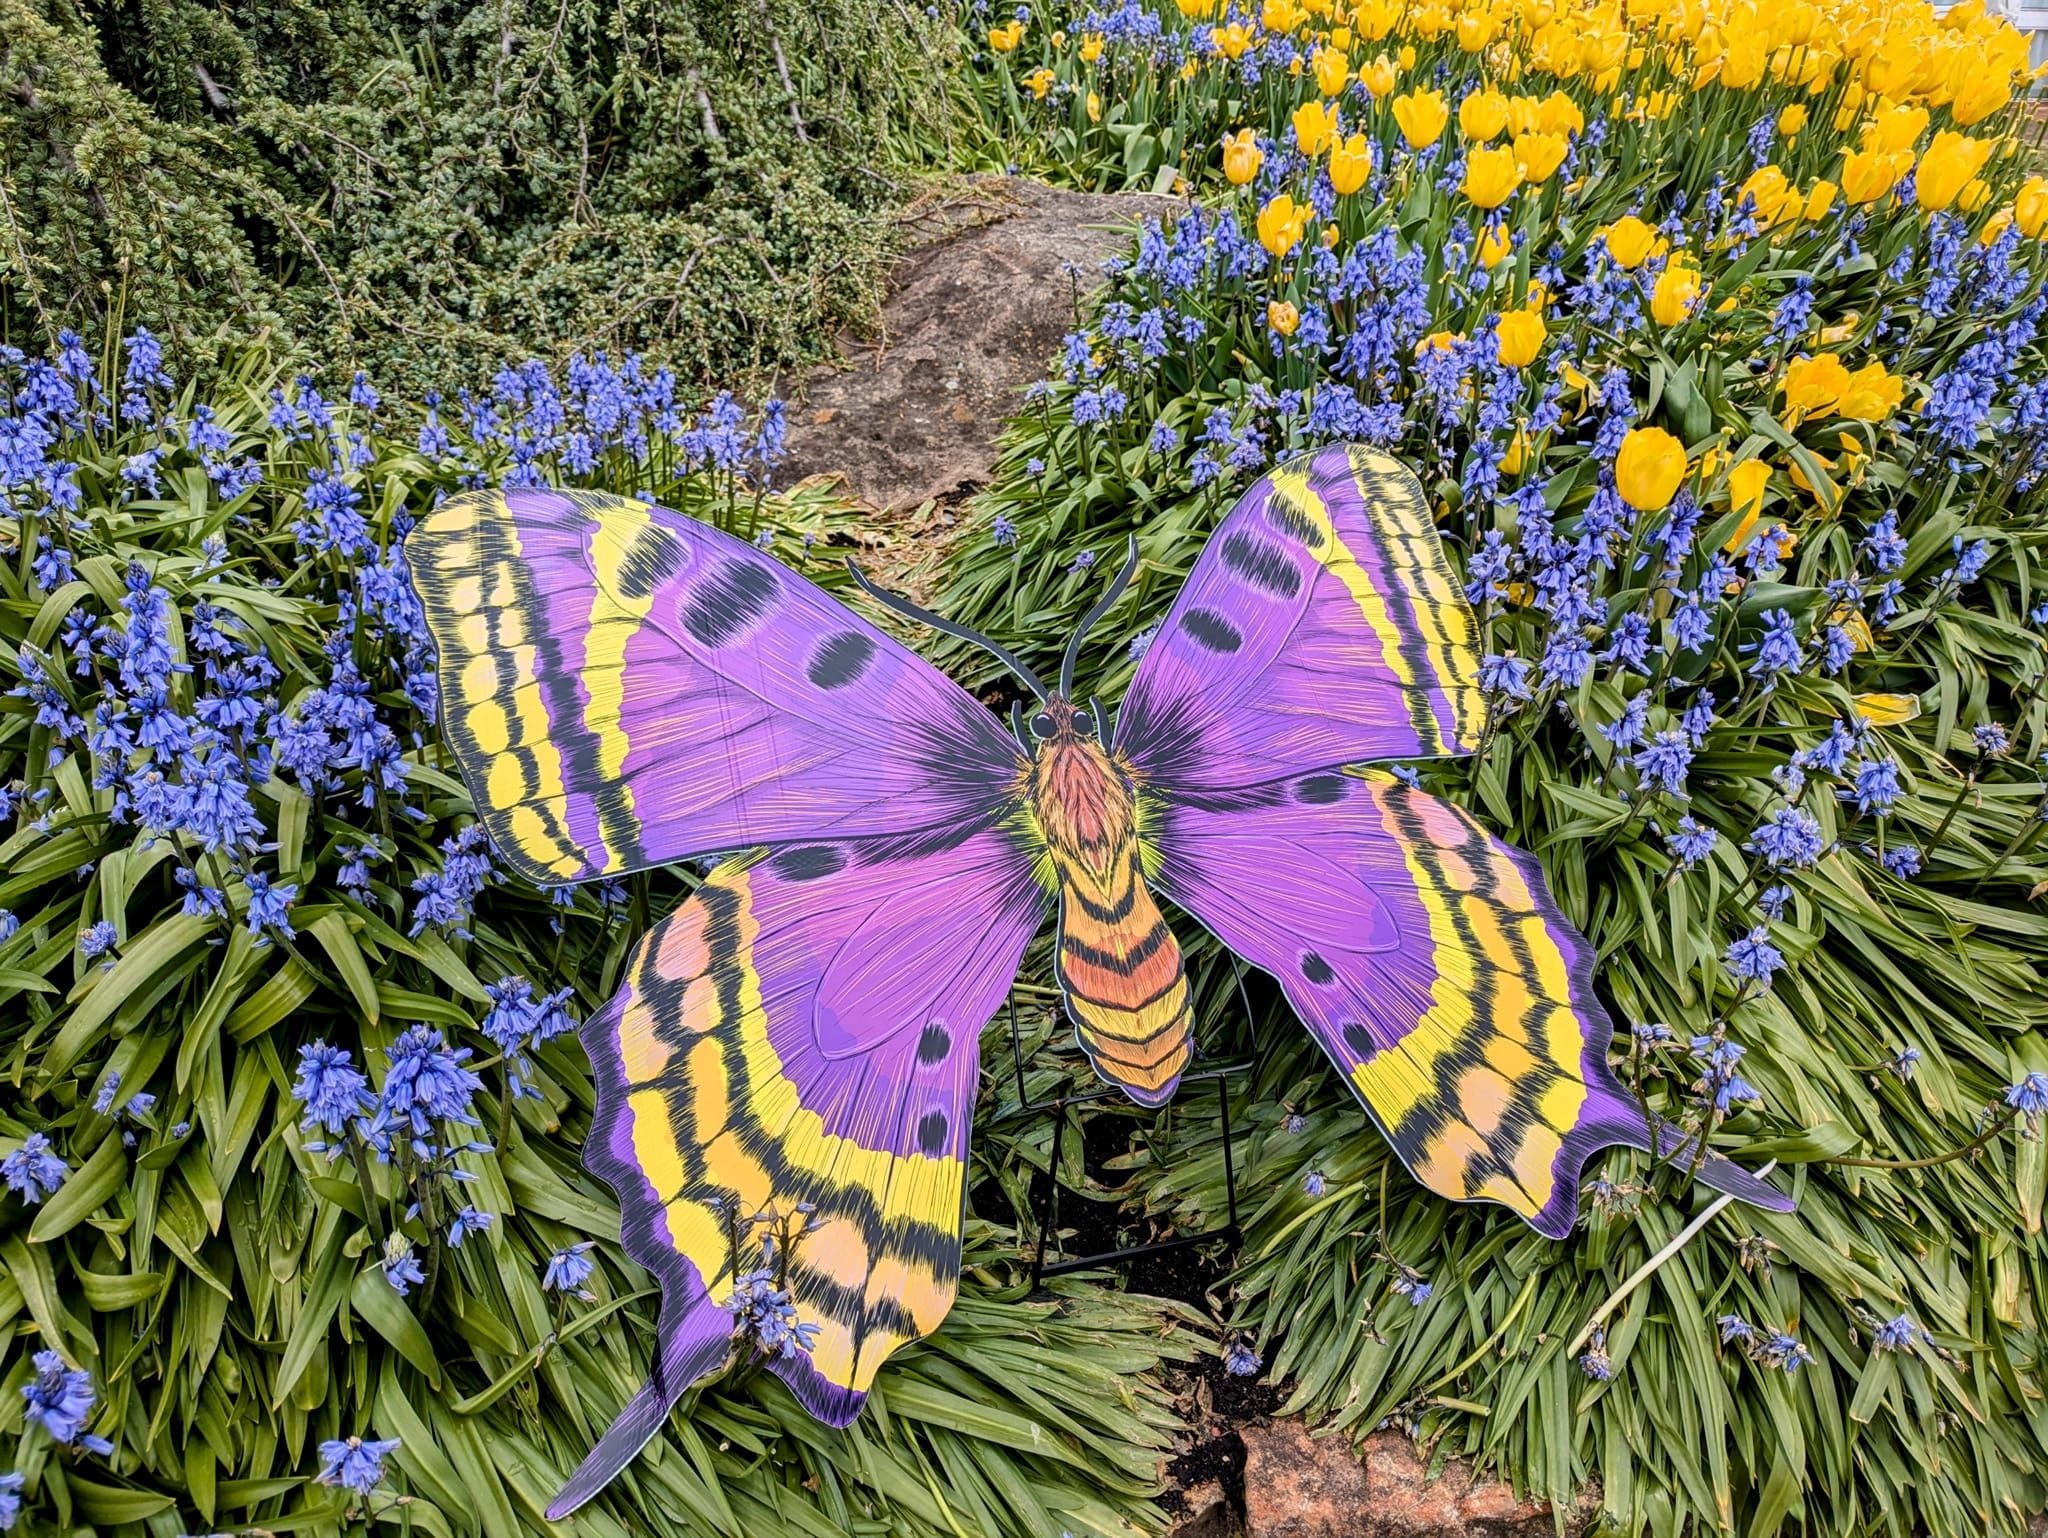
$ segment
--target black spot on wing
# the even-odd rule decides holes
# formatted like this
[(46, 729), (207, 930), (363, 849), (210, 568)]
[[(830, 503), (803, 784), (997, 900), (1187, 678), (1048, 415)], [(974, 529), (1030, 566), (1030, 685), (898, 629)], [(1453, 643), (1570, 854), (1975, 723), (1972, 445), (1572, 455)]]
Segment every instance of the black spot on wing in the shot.
[(920, 1150), (927, 1156), (936, 1157), (944, 1150), (949, 1121), (943, 1112), (934, 1110), (925, 1114), (918, 1123), (917, 1136)]
[(1315, 521), (1276, 489), (1269, 497), (1264, 509), (1267, 522), (1279, 532), (1312, 551), (1320, 550), (1323, 542), (1322, 531)]
[(1306, 777), (1295, 783), (1298, 800), (1306, 804), (1323, 805), (1333, 804), (1343, 799), (1347, 790), (1346, 776), (1338, 774), (1320, 774)]
[(1250, 585), (1279, 598), (1292, 598), (1299, 592), (1302, 582), (1301, 574), (1285, 552), (1240, 530), (1229, 535), (1223, 543), (1221, 555), (1225, 565)]
[(1335, 971), (1324, 957), (1312, 950), (1303, 954), (1300, 960), (1300, 969), (1303, 977), (1310, 982), (1319, 986), (1326, 985), (1335, 979)]
[(931, 1066), (943, 1060), (951, 1049), (951, 1037), (942, 1023), (935, 1020), (927, 1023), (921, 1032), (916, 1051), (917, 1062), (924, 1066)]
[(793, 882), (808, 882), (831, 876), (845, 867), (848, 858), (843, 850), (833, 845), (813, 845), (788, 849), (773, 855), (768, 864), (777, 875)]
[(822, 689), (836, 689), (853, 683), (865, 672), (873, 657), (876, 645), (871, 637), (859, 631), (846, 630), (828, 637), (813, 654), (807, 669), (808, 676), (813, 684)]
[(708, 647), (721, 648), (743, 635), (770, 607), (778, 585), (773, 573), (760, 564), (732, 560), (705, 576), (696, 586), (682, 612), (681, 622), (692, 637)]
[(1181, 625), (1195, 643), (1208, 651), (1218, 654), (1229, 654), (1238, 651), (1243, 643), (1242, 634), (1234, 624), (1212, 609), (1198, 607), (1190, 610), (1182, 617)]
[(650, 527), (631, 540), (621, 558), (617, 581), (621, 597), (636, 601), (646, 599), (663, 582), (680, 574), (689, 564), (688, 550), (681, 540), (661, 529)]
[(1379, 1048), (1363, 1021), (1346, 1022), (1341, 1028), (1342, 1037), (1346, 1046), (1360, 1062), (1370, 1061)]

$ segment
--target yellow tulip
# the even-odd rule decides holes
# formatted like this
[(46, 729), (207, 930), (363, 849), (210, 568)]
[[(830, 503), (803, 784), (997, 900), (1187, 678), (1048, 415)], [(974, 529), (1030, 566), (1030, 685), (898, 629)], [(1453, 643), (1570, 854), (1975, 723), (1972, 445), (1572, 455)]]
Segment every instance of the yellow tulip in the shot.
[(1929, 113), (1925, 107), (1899, 105), (1887, 107), (1876, 115), (1864, 129), (1864, 148), (1890, 153), (1912, 149), (1929, 123)]
[(1988, 203), (1991, 190), (1989, 184), (1980, 176), (1966, 183), (1956, 199), (1955, 206), (1961, 213), (1970, 214), (1978, 212)]
[(1297, 205), (1288, 194), (1280, 194), (1271, 200), (1260, 210), (1256, 223), (1257, 234), (1262, 246), (1275, 258), (1283, 258), (1298, 245), (1307, 220), (1313, 212), (1312, 208)]
[(1335, 97), (1344, 90), (1350, 79), (1351, 72), (1349, 60), (1343, 52), (1334, 48), (1318, 48), (1313, 56), (1313, 71), (1320, 94), (1326, 97)]
[(1806, 197), (1803, 212), (1804, 218), (1810, 222), (1817, 222), (1826, 217), (1833, 205), (1838, 189), (1835, 183), (1824, 179), (1816, 182)]
[(2014, 198), (2013, 217), (2022, 235), (2030, 239), (2038, 237), (2048, 222), (2048, 180), (2037, 175), (2028, 178)]
[(1949, 104), (1952, 119), (1960, 126), (1968, 127), (1992, 115), (2004, 107), (2011, 97), (2011, 78), (2009, 73), (1975, 69), (1958, 86)]
[(1273, 300), (1268, 303), (1267, 318), (1269, 327), (1283, 337), (1291, 337), (1298, 327), (1300, 318), (1297, 307), (1287, 301)]
[(1526, 183), (1533, 186), (1546, 182), (1558, 170), (1569, 151), (1569, 142), (1564, 136), (1536, 130), (1517, 133), (1513, 141), (1515, 155)]
[(1655, 230), (1635, 215), (1626, 215), (1601, 231), (1610, 258), (1623, 270), (1633, 270), (1653, 254), (1658, 238)]
[(1448, 111), (1441, 94), (1435, 90), (1421, 89), (1394, 98), (1392, 105), (1393, 114), (1406, 142), (1412, 147), (1420, 149), (1435, 143), (1442, 134), (1448, 122)]
[(1419, 358), (1429, 351), (1448, 352), (1464, 339), (1461, 333), (1445, 329), (1429, 334), (1415, 346), (1415, 356)]
[(1215, 13), (1219, 0), (1176, 0), (1177, 7), (1182, 15), (1191, 20), (1201, 20), (1209, 18)]
[(1491, 210), (1506, 202), (1522, 183), (1522, 170), (1511, 146), (1475, 148), (1468, 157), (1462, 191), (1479, 208)]
[(987, 39), (990, 49), (998, 54), (1012, 52), (1022, 40), (1026, 26), (1022, 21), (1014, 20), (1006, 25), (989, 29)]
[(1747, 90), (1762, 80), (1768, 63), (1768, 56), (1762, 39), (1754, 34), (1745, 34), (1730, 40), (1728, 48), (1723, 57), (1718, 78), (1721, 85), (1734, 90)]
[(1414, 68), (1418, 57), (1417, 49), (1411, 44), (1404, 44), (1397, 53), (1397, 61), (1400, 69), (1405, 72)]
[(1670, 260), (1658, 276), (1651, 296), (1651, 312), (1658, 324), (1668, 327), (1678, 325), (1690, 316), (1699, 303), (1703, 290), (1700, 272), (1686, 253), (1679, 253)]
[(1509, 108), (1505, 95), (1497, 90), (1489, 88), (1468, 94), (1460, 104), (1458, 114), (1461, 131), (1466, 139), (1475, 143), (1487, 143), (1501, 134), (1507, 126)]
[(1347, 196), (1360, 190), (1368, 179), (1373, 164), (1371, 141), (1362, 133), (1354, 133), (1341, 143), (1332, 147), (1328, 169), (1332, 188), (1340, 196)]
[(1898, 410), (1903, 398), (1903, 381), (1888, 372), (1881, 362), (1873, 362), (1848, 375), (1840, 394), (1836, 409), (1846, 418), (1876, 423), (1886, 421)]
[(1846, 152), (1840, 180), (1843, 195), (1853, 204), (1866, 205), (1887, 197), (1912, 165), (1909, 153), (1867, 149)]
[(1945, 130), (1937, 133), (1922, 157), (1915, 173), (1915, 198), (1921, 207), (1930, 211), (1946, 210), (1985, 166), (1993, 147), (1993, 141), (1973, 138)]
[(1491, 13), (1482, 10), (1466, 12), (1459, 16), (1454, 30), (1458, 45), (1465, 53), (1478, 53), (1484, 50), (1495, 36), (1497, 25)]
[(1748, 542), (1759, 520), (1767, 485), (1771, 476), (1770, 464), (1762, 459), (1749, 459), (1731, 468), (1728, 478), (1731, 510), (1740, 515), (1737, 525), (1723, 546), (1729, 554), (1739, 553)]
[(1222, 56), (1234, 61), (1241, 58), (1253, 41), (1254, 34), (1250, 28), (1240, 23), (1232, 23), (1226, 26), (1212, 28), (1210, 32), (1211, 43)]
[(1640, 512), (1657, 512), (1667, 506), (1685, 478), (1687, 466), (1685, 447), (1679, 439), (1659, 427), (1631, 428), (1622, 441), (1614, 466), (1616, 488), (1625, 503)]
[(1384, 52), (1365, 65), (1360, 67), (1358, 79), (1375, 99), (1384, 98), (1392, 92), (1398, 80), (1399, 71), (1396, 65)]
[(1104, 50), (1104, 39), (1101, 33), (1086, 33), (1083, 38), (1078, 54), (1082, 62), (1092, 64), (1099, 60)]
[(1499, 362), (1505, 366), (1521, 369), (1536, 360), (1547, 337), (1547, 329), (1541, 316), (1533, 310), (1519, 309), (1502, 314), (1496, 332)]
[(1338, 128), (1339, 120), (1336, 103), (1303, 102), (1292, 114), (1291, 120), (1298, 148), (1306, 156), (1312, 159), (1320, 155), (1331, 142)]
[(1767, 229), (1801, 215), (1805, 200), (1790, 184), (1783, 171), (1775, 165), (1768, 164), (1753, 171), (1737, 191), (1737, 203), (1748, 203), (1762, 226)]
[(1256, 142), (1253, 129), (1246, 127), (1233, 134), (1225, 136), (1222, 149), (1223, 168), (1227, 179), (1233, 186), (1243, 186), (1254, 180), (1263, 162), (1263, 152)]
[(1897, 693), (1873, 693), (1857, 694), (1852, 701), (1860, 718), (1876, 726), (1895, 726), (1905, 724), (1917, 718), (1922, 711), (1919, 696)]
[(1499, 462), (1499, 469), (1506, 475), (1518, 475), (1531, 460), (1532, 446), (1525, 430), (1518, 430)]
[(1585, 133), (1586, 122), (1583, 111), (1573, 99), (1559, 90), (1543, 100), (1538, 110), (1538, 126), (1543, 132), (1563, 137)]
[(1793, 359), (1787, 366), (1781, 384), (1788, 406), (1802, 417), (1811, 418), (1823, 417), (1834, 411), (1842, 396), (1850, 386), (1850, 373), (1836, 354), (1825, 353)]
[(1776, 122), (1776, 129), (1779, 134), (1789, 139), (1801, 132), (1808, 120), (1808, 109), (1802, 104), (1794, 103), (1781, 110)]
[(1048, 68), (1041, 67), (1026, 75), (1021, 82), (1031, 92), (1035, 99), (1044, 100), (1056, 78), (1053, 71)]
[(1478, 249), (1478, 256), (1483, 269), (1491, 272), (1512, 250), (1512, 241), (1504, 225), (1490, 222), (1481, 236)]
[(1101, 114), (1101, 106), (1099, 94), (1091, 89), (1087, 94), (1085, 105), (1088, 119), (1091, 124), (1099, 122)]

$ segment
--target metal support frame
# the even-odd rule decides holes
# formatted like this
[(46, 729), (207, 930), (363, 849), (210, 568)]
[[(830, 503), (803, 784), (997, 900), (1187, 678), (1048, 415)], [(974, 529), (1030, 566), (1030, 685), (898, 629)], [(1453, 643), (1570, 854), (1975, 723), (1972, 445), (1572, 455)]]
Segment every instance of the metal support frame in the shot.
[(1217, 1087), (1223, 1139), (1222, 1150), (1226, 1180), (1227, 1223), (1199, 1233), (1047, 1262), (1048, 1241), (1057, 1228), (1062, 1184), (1059, 1177), (1060, 1154), (1067, 1125), (1068, 1108), (1125, 1096), (1122, 1089), (1111, 1085), (1041, 1101), (1030, 1099), (1026, 1086), (1024, 1058), (1014, 993), (1007, 1004), (1018, 1103), (1023, 1110), (1050, 1110), (1054, 1122), (1045, 1201), (1034, 1205), (1033, 1217), (1037, 1230), (1031, 1285), (1035, 1290), (1046, 1278), (1113, 1265), (1128, 1260), (1167, 1253), (1218, 1240), (1234, 1240), (1240, 1237), (1229, 1079), (1250, 1070), (1256, 1058), (1256, 1024), (1245, 983), (1243, 966), (1234, 955), (1230, 956), (1240, 1002), (1253, 1035), (1253, 1055), (1185, 1075), (1181, 1085), (1213, 1082)]

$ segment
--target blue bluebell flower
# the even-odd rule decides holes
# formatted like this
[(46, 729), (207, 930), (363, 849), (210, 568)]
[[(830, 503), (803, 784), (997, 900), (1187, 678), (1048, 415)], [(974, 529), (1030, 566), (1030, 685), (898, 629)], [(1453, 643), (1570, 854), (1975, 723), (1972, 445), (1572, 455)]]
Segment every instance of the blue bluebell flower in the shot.
[(320, 1483), (344, 1488), (364, 1496), (376, 1489), (386, 1477), (384, 1461), (402, 1446), (400, 1439), (368, 1440), (357, 1435), (323, 1442), (318, 1447), (321, 1468), (318, 1478)]
[(28, 1135), (20, 1146), (0, 1159), (0, 1180), (17, 1196), (31, 1205), (39, 1204), (61, 1187), (69, 1172), (68, 1166), (54, 1151), (47, 1135), (38, 1131)]

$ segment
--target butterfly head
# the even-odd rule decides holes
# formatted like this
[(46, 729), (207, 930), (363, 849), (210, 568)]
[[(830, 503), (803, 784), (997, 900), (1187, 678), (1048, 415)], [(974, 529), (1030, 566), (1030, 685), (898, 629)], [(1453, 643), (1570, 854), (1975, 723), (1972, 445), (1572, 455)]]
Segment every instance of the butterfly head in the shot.
[[(1101, 742), (1103, 737), (1100, 705), (1092, 699), (1087, 705), (1080, 705), (1056, 693), (1029, 717), (1027, 746), (1035, 748), (1045, 745), (1061, 747), (1074, 745), (1082, 741)], [(1016, 713), (1021, 717), (1022, 709), (1020, 705)], [(1020, 731), (1020, 741), (1026, 740)]]

